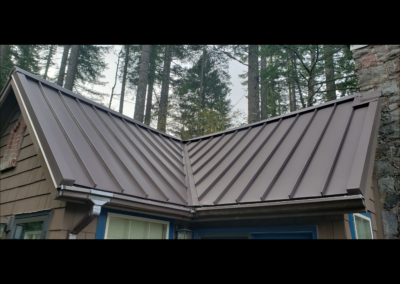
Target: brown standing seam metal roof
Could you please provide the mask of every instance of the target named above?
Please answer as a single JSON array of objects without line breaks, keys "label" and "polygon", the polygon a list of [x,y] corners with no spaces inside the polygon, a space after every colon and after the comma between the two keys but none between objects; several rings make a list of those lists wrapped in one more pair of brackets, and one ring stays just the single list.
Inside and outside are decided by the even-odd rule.
[{"label": "brown standing seam metal roof", "polygon": [[56,181],[57,185],[75,186],[96,189],[151,200],[183,205],[199,206],[262,202],[329,196],[365,194],[369,177],[371,176],[380,114],[378,100],[379,92],[359,94],[231,130],[186,141],[182,141],[158,131],[18,68],[14,68],[12,74],[29,113]]}]

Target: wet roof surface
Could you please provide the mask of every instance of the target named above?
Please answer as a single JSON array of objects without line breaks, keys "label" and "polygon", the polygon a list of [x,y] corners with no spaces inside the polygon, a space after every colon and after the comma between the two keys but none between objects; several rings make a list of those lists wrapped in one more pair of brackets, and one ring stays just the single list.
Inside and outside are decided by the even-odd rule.
[{"label": "wet roof surface", "polygon": [[357,95],[349,97],[235,129],[186,141],[182,141],[160,132],[20,69],[12,73],[35,128],[58,185],[65,184],[91,188],[159,201],[187,205],[216,205],[245,203],[364,193],[365,179],[372,172],[371,151],[377,136],[377,122],[379,118],[378,103],[374,95],[364,99]]}]

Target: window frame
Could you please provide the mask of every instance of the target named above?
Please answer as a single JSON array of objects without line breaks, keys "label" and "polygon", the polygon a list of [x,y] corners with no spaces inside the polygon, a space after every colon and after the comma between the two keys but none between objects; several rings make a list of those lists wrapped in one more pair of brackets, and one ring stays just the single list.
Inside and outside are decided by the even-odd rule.
[{"label": "window frame", "polygon": [[357,213],[353,213],[353,221],[354,227],[355,239],[359,239],[357,234],[356,221],[356,216],[366,220],[369,222],[371,234],[371,239],[374,239],[374,235],[373,234],[371,218],[368,217],[364,215]]},{"label": "window frame", "polygon": [[164,237],[164,239],[169,239],[170,222],[168,221],[154,219],[142,217],[135,216],[122,214],[108,212],[107,215],[106,225],[105,226],[104,239],[108,239],[108,233],[110,217],[114,216],[115,217],[141,221],[148,222],[152,223],[151,222],[165,225],[167,226],[166,229]]},{"label": "window frame", "polygon": [[43,221],[43,225],[42,230],[40,237],[40,239],[45,239],[47,235],[51,214],[51,210],[45,210],[47,211],[43,211],[32,213],[15,215],[13,221],[13,223],[11,227],[11,231],[9,235],[9,239],[15,239],[15,236],[17,225],[20,224]]}]

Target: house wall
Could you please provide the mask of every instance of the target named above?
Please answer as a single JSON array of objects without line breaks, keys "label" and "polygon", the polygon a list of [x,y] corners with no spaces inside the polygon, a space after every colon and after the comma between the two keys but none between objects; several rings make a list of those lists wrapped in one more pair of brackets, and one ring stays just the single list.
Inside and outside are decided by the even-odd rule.
[{"label": "house wall", "polygon": [[[365,197],[366,207],[368,213],[369,211],[371,218],[371,222],[373,234],[374,239],[383,239],[383,234],[381,218],[380,204],[375,202],[376,198],[379,193],[376,184],[376,177],[375,173],[371,179],[370,186]],[[344,215],[346,231],[350,231],[349,213]]]},{"label": "house wall", "polygon": [[375,199],[376,203],[380,202],[381,212],[372,214],[373,218],[381,218],[377,223],[382,222],[383,232],[383,237],[387,239],[400,239],[400,127],[400,45],[369,45],[362,48],[353,50],[353,57],[355,61],[355,68],[359,86],[361,91],[378,90],[382,90],[382,97],[380,97],[381,107],[381,119],[378,140],[375,157],[376,186],[378,195]]},{"label": "house wall", "polygon": [[[4,171],[0,173],[0,217],[6,217],[24,213],[29,213],[52,209],[49,230],[47,234],[47,238],[58,238],[62,236],[58,233],[58,227],[56,220],[66,207],[66,202],[54,200],[56,191],[51,181],[47,168],[43,167],[44,163],[41,154],[37,152],[33,144],[33,139],[29,132],[28,128],[25,129],[20,150],[15,168]],[[0,136],[0,164],[3,158],[9,134],[13,126],[22,116],[21,110],[18,110],[10,121],[4,120],[0,121],[0,129],[4,129]],[[16,101],[2,105],[4,107],[16,107]],[[3,237],[8,239],[9,230]],[[7,98],[7,100],[11,100],[16,98]]]},{"label": "house wall", "polygon": [[346,228],[345,223],[346,221],[343,215],[329,215],[327,216],[299,217],[294,217],[267,219],[231,220],[218,221],[203,223],[192,223],[190,228],[191,230],[202,229],[225,228],[265,227],[275,227],[282,226],[286,227],[295,226],[317,226],[317,235],[318,239],[351,239],[350,227]]}]

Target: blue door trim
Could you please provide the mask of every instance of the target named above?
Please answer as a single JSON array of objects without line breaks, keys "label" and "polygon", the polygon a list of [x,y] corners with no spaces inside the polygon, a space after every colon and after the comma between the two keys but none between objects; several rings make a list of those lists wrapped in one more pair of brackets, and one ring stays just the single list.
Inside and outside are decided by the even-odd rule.
[{"label": "blue door trim", "polygon": [[[349,222],[351,234],[352,239],[356,239],[355,228],[354,219],[353,214],[348,214],[349,220]],[[356,213],[362,215],[369,218],[371,221],[371,214],[369,211],[365,213]],[[372,221],[371,224],[372,226]]]},{"label": "blue door trim", "polygon": [[203,235],[216,234],[232,234],[245,233],[249,234],[266,233],[311,233],[312,239],[317,239],[317,226],[292,226],[290,227],[250,227],[242,228],[238,227],[234,228],[226,228],[200,229],[194,230],[194,239],[199,239],[199,235]]},{"label": "blue door trim", "polygon": [[168,239],[173,239],[174,221],[173,219],[154,216],[149,215],[130,212],[105,208],[102,208],[101,212],[98,218],[98,220],[96,234],[95,238],[98,239],[104,239],[105,235],[105,230],[107,218],[108,213],[112,213],[130,216],[141,217],[151,219],[164,221],[168,221],[169,223],[169,234]]}]

